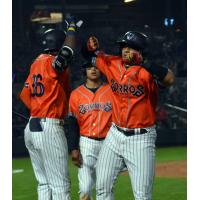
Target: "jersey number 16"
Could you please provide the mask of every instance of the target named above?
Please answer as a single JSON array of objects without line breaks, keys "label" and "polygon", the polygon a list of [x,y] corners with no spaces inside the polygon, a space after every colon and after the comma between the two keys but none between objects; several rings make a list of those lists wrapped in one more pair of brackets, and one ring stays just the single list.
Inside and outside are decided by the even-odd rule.
[{"label": "jersey number 16", "polygon": [[38,81],[42,81],[42,77],[41,74],[36,74],[38,75],[33,75],[33,85],[32,83],[33,91],[32,96],[36,96],[39,97],[43,95],[44,93],[44,85],[40,82]]}]

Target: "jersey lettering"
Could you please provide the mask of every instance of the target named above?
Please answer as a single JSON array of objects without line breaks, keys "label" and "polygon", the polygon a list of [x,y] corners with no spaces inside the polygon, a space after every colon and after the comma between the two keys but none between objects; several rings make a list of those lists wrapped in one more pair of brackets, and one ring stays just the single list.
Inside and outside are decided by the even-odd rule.
[{"label": "jersey lettering", "polygon": [[89,111],[96,110],[101,110],[107,112],[109,112],[112,108],[112,104],[111,102],[108,102],[104,103],[97,103],[87,104],[83,104],[79,105],[79,112],[80,114],[84,114]]},{"label": "jersey lettering", "polygon": [[44,93],[44,85],[40,82],[39,81],[39,80],[42,81],[42,77],[41,74],[36,74],[38,75],[33,75],[33,85],[32,83],[33,91],[32,96],[34,96],[41,97]]},{"label": "jersey lettering", "polygon": [[111,82],[111,87],[112,91],[117,93],[124,94],[132,94],[134,96],[139,97],[145,93],[144,90],[144,86],[140,84],[135,86],[131,85],[127,85],[125,84],[123,85],[119,84],[112,79]]}]

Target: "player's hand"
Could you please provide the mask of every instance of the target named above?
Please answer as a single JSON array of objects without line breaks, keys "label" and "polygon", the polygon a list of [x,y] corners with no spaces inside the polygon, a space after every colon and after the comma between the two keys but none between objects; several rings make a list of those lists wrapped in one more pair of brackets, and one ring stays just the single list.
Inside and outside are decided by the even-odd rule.
[{"label": "player's hand", "polygon": [[68,15],[65,19],[66,22],[70,24],[71,23],[75,23],[76,21],[75,16]]},{"label": "player's hand", "polygon": [[74,16],[69,16],[71,15],[67,16],[65,19],[65,22],[67,26],[67,27],[71,25],[71,24],[75,24],[76,22],[76,20]]},{"label": "player's hand", "polygon": [[70,15],[66,17],[65,22],[67,26],[67,30],[70,28],[76,28],[76,29],[81,27],[83,23],[83,21],[81,20],[77,21],[77,20],[74,16],[70,16]]},{"label": "player's hand", "polygon": [[96,57],[99,52],[99,42],[97,38],[93,36],[90,36],[86,42],[82,45],[81,52],[83,57],[90,62],[92,61],[90,60],[94,57]]},{"label": "player's hand", "polygon": [[65,22],[67,26],[66,30],[67,28],[67,32],[70,31],[71,31],[75,32],[76,30],[76,22],[75,24],[76,20],[74,16],[70,16],[70,15],[66,17]]},{"label": "player's hand", "polygon": [[82,164],[82,156],[79,150],[74,150],[71,152],[71,156],[73,164],[80,168]]},{"label": "player's hand", "polygon": [[89,38],[87,42],[87,49],[90,51],[94,52],[98,50],[99,48],[99,42],[97,38],[93,36],[89,37]]}]

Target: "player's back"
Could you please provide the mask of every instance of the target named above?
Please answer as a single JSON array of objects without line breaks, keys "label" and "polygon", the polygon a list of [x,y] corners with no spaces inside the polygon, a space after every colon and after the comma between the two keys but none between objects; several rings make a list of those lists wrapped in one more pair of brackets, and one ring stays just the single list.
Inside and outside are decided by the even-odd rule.
[{"label": "player's back", "polygon": [[68,98],[67,94],[69,93],[68,72],[67,70],[61,73],[56,72],[52,65],[53,59],[54,61],[55,56],[47,54],[42,54],[37,57],[31,67],[29,76],[28,80],[31,90],[31,116],[38,117],[60,118],[64,118],[67,111]]}]

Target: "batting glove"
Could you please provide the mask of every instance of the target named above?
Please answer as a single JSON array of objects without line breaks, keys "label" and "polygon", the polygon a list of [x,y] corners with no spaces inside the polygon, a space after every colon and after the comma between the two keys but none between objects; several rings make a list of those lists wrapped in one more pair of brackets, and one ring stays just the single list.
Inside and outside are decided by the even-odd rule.
[{"label": "batting glove", "polygon": [[69,32],[70,31],[75,32],[77,28],[80,28],[82,26],[83,22],[82,20],[77,21],[75,17],[73,16],[67,16],[65,20],[65,22],[67,26],[67,31]]},{"label": "batting glove", "polygon": [[99,52],[99,43],[98,39],[94,36],[93,36],[89,37],[89,38],[86,43],[82,45],[81,52],[83,57],[89,61],[91,61],[92,57],[96,57]]}]

